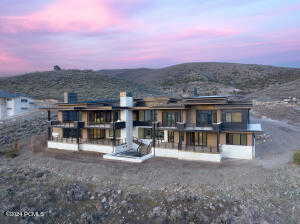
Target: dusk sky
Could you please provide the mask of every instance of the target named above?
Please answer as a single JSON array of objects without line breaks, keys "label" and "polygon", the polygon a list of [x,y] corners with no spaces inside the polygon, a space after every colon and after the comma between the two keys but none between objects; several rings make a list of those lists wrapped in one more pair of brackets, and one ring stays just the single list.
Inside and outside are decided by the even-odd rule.
[{"label": "dusk sky", "polygon": [[143,67],[157,68],[184,62],[205,62],[209,61],[247,63],[300,67],[300,0],[294,0],[126,0],[0,0],[0,74],[18,74],[31,71],[51,70],[57,64],[63,68],[90,69],[130,68]]}]

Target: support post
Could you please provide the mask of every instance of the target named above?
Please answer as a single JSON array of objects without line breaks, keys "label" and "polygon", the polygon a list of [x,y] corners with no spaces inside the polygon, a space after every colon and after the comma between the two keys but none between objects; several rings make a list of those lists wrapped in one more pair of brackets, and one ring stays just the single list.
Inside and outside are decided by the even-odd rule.
[{"label": "support post", "polygon": [[50,108],[47,112],[48,118],[48,139],[51,140],[52,134],[52,129],[50,121],[51,121],[51,113]]},{"label": "support post", "polygon": [[220,134],[219,130],[218,129],[217,136],[217,152],[220,152],[219,148],[219,144],[220,140],[219,142]]},{"label": "support post", "polygon": [[155,154],[156,140],[156,129],[155,114],[155,110],[151,110],[153,111],[152,114],[152,138],[153,154],[155,158]]},{"label": "support post", "polygon": [[115,120],[114,115],[115,111],[114,110],[112,114],[113,126],[113,153],[115,153],[116,138],[116,134],[115,131],[116,133],[115,126]]},{"label": "support post", "polygon": [[79,119],[80,121],[79,116],[79,111],[77,111],[76,121],[77,119],[76,125],[77,123],[76,128],[76,138],[77,148],[79,151],[80,137],[80,132],[79,121],[80,123]]}]

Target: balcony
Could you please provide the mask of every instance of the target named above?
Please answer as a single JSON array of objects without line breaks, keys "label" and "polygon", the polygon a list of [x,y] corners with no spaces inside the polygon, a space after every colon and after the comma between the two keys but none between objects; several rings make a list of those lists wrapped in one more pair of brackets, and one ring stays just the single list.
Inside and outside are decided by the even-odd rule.
[{"label": "balcony", "polygon": [[204,124],[196,123],[186,123],[184,130],[187,131],[191,130],[191,131],[195,130],[196,131],[221,131],[221,123]]},{"label": "balcony", "polygon": [[220,131],[222,127],[221,123],[215,124],[216,123],[210,124],[204,124],[194,123],[176,122],[159,122],[158,124],[158,128],[163,129],[167,129],[183,131]]},{"label": "balcony", "polygon": [[155,147],[160,148],[171,149],[185,151],[197,152],[204,153],[219,153],[217,147],[207,146],[192,145],[188,145],[182,144],[181,147],[178,143],[168,142],[161,142],[157,141]]},{"label": "balcony", "polygon": [[133,121],[133,125],[134,127],[137,126],[152,127],[152,122],[150,121]]},{"label": "balcony", "polygon": [[88,128],[93,128],[108,129],[112,129],[114,127],[117,129],[121,129],[126,127],[126,123],[124,122],[100,122],[102,123],[96,122],[87,122],[85,127]]},{"label": "balcony", "polygon": [[54,121],[50,121],[50,126],[54,127],[67,128],[84,128],[84,122],[78,121],[64,121],[52,120]]},{"label": "balcony", "polygon": [[178,123],[171,121],[161,121],[163,122],[158,122],[157,125],[158,128],[161,129],[168,129],[175,130],[177,129],[177,125],[176,124]]},{"label": "balcony", "polygon": [[[102,145],[113,146],[114,144],[114,143],[113,139],[84,139],[80,138],[78,143],[76,138],[66,138],[56,137],[52,137],[48,140],[55,142],[65,143],[78,144],[85,144]],[[116,139],[115,142],[115,146],[117,146],[123,144],[123,141],[120,139]]]},{"label": "balcony", "polygon": [[112,139],[80,139],[80,144],[87,144],[102,145],[113,146],[113,145],[117,146],[123,144],[123,140],[119,139],[115,139],[115,141]]}]

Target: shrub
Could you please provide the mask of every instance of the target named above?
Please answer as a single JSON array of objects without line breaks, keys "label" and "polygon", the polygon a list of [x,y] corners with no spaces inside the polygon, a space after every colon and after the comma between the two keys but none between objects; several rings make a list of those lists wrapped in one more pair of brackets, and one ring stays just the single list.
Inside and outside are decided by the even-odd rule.
[{"label": "shrub", "polygon": [[300,150],[296,150],[294,153],[293,158],[293,162],[296,164],[300,165]]},{"label": "shrub", "polygon": [[17,149],[11,149],[7,151],[4,152],[6,153],[4,153],[7,158],[14,158],[18,156],[19,154],[19,150]]}]

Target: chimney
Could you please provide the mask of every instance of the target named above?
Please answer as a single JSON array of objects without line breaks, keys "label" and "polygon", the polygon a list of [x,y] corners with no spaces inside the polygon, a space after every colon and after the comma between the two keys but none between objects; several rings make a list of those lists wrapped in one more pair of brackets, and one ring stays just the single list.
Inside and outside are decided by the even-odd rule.
[{"label": "chimney", "polygon": [[126,125],[125,129],[121,129],[121,138],[126,142],[127,146],[130,150],[134,150],[133,147],[133,117],[132,110],[126,107],[132,107],[133,105],[133,98],[131,94],[129,93],[124,92],[120,92],[120,107],[124,107],[125,108],[121,109],[121,116],[120,116],[122,121],[125,121]]},{"label": "chimney", "polygon": [[132,107],[133,105],[133,98],[131,93],[128,93],[124,91],[122,92],[120,92],[120,106],[123,107]]},{"label": "chimney", "polygon": [[76,93],[64,92],[64,103],[73,104],[77,103],[77,95]]}]

